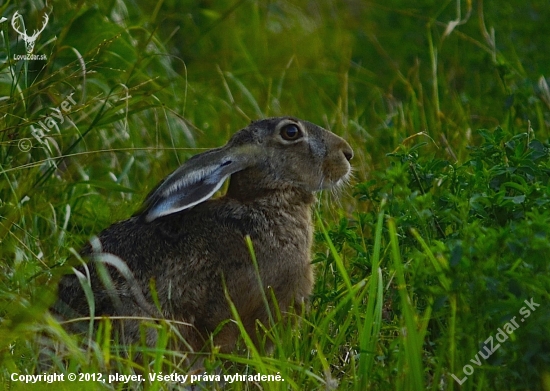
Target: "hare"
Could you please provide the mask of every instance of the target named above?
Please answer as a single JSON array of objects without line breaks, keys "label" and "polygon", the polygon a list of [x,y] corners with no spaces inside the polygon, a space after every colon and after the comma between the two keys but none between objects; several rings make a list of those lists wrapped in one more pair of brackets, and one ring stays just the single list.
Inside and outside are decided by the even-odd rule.
[{"label": "hare", "polygon": [[[141,210],[127,220],[113,224],[85,246],[81,254],[92,261],[87,265],[74,269],[75,273],[63,277],[59,286],[60,303],[82,315],[91,314],[81,280],[90,280],[94,299],[93,315],[164,318],[172,320],[192,351],[199,351],[210,337],[223,353],[233,350],[240,332],[233,322],[227,322],[232,316],[229,300],[233,303],[250,337],[258,345],[256,321],[269,325],[269,312],[265,297],[271,308],[276,304],[284,316],[292,306],[300,310],[311,294],[314,281],[310,252],[313,230],[311,213],[317,191],[338,186],[348,179],[353,151],[345,140],[314,124],[291,117],[276,117],[256,121],[234,134],[226,145],[194,156],[165,179],[147,197]],[[136,341],[140,338],[139,321],[126,321],[123,334],[127,341]],[[229,176],[230,182],[226,194],[220,198],[210,199]],[[244,239],[250,237],[252,251]],[[252,258],[252,253],[257,259],[257,270]]]}]

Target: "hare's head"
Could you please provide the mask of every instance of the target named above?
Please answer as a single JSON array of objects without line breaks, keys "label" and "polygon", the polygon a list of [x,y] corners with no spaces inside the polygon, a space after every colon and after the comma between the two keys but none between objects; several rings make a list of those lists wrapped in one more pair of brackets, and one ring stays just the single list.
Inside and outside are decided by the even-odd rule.
[{"label": "hare's head", "polygon": [[353,151],[346,141],[332,133],[314,124],[291,117],[277,117],[256,121],[236,133],[225,146],[194,156],[174,172],[149,195],[145,203],[144,218],[148,221],[189,208],[210,198],[222,185],[226,178],[231,176],[230,195],[251,198],[270,191],[296,188],[308,194],[337,185],[346,179],[351,171],[349,161],[353,156]]}]

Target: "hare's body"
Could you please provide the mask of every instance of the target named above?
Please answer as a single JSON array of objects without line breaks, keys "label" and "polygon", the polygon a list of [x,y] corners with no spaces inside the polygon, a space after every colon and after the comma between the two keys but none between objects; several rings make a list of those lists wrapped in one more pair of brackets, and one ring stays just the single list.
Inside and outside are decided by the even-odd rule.
[{"label": "hare's body", "polygon": [[[232,318],[228,298],[233,302],[250,336],[256,341],[256,320],[268,325],[268,316],[262,288],[271,306],[272,293],[282,314],[292,306],[300,308],[311,293],[314,281],[310,255],[312,233],[311,206],[315,202],[314,191],[332,186],[348,175],[352,151],[344,140],[312,124],[290,118],[274,118],[254,123],[234,136],[227,146],[195,157],[170,176],[149,197],[142,212],[128,220],[114,224],[104,231],[83,250],[82,254],[100,260],[102,254],[111,254],[123,261],[131,275],[116,267],[107,267],[112,283],[107,284],[99,277],[93,261],[89,268],[95,300],[95,315],[162,317],[178,321],[178,329],[193,350],[200,350],[209,335],[223,322]],[[79,279],[74,276],[65,276],[60,285],[60,299],[81,314],[90,313]],[[226,351],[233,349],[239,330],[229,322],[214,335],[214,343]],[[207,200],[228,175],[232,179],[226,195],[215,200]],[[124,330],[126,338],[131,341],[139,338],[139,322],[128,322]],[[298,141],[281,139],[277,132],[289,132],[295,136],[294,130],[302,132]],[[245,239],[246,235],[250,237],[259,272],[259,277]],[[153,285],[162,312],[155,306],[151,290]],[[225,167],[236,164],[238,169],[225,172]],[[293,126],[297,129],[281,130],[281,126]],[[201,168],[193,172],[194,165]],[[179,207],[190,204],[194,207]]]}]

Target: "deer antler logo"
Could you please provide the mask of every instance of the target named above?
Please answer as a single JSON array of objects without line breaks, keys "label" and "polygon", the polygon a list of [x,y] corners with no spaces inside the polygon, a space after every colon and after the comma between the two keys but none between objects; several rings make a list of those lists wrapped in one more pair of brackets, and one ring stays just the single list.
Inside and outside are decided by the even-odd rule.
[{"label": "deer antler logo", "polygon": [[30,54],[33,52],[35,43],[39,35],[45,28],[49,20],[48,14],[44,14],[43,25],[40,30],[34,30],[34,33],[30,36],[27,35],[26,30],[23,32],[19,30],[20,24],[19,19],[23,17],[16,11],[12,18],[11,23],[13,28],[22,38],[25,41],[27,53]]}]

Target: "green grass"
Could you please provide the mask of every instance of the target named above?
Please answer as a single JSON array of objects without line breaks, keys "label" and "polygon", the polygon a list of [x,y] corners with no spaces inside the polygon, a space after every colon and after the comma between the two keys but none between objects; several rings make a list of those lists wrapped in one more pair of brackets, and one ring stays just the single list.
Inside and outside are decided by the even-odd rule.
[{"label": "green grass", "polygon": [[[12,55],[25,53],[25,45],[9,24],[14,12],[22,13],[28,33],[41,23],[41,1],[2,4],[0,71],[0,389],[74,389],[76,382],[30,385],[10,381],[10,374],[136,374],[225,375],[280,375],[284,382],[238,381],[224,385],[226,390],[550,390],[550,144],[550,88],[549,6],[545,0],[499,4],[476,2],[388,2],[224,1],[199,5],[192,2],[55,1],[48,25],[36,42],[35,53],[47,54],[47,61],[15,61]],[[309,311],[280,323],[277,311],[264,333],[275,348],[269,353],[253,346],[243,327],[241,349],[226,355],[209,346],[203,351],[204,371],[187,372],[185,351],[170,351],[171,341],[181,339],[167,320],[143,319],[142,332],[154,327],[159,336],[156,346],[123,346],[113,335],[115,319],[94,319],[95,333],[72,335],[49,312],[61,274],[86,240],[112,223],[130,216],[158,181],[195,153],[224,144],[230,135],[257,117],[291,114],[329,128],[349,141],[355,150],[353,184],[338,196],[323,193],[315,211],[316,231],[314,250],[316,284]],[[153,381],[117,383],[78,382],[79,389],[125,389],[168,390],[174,384],[156,377]],[[491,356],[474,364],[487,341],[515,317],[519,325]],[[40,141],[31,135],[71,94],[76,102]],[[541,304],[525,318],[526,299]],[[206,389],[223,389],[218,381],[200,383]],[[22,139],[28,139],[32,148],[22,151]],[[142,360],[129,359],[139,352]]]}]

